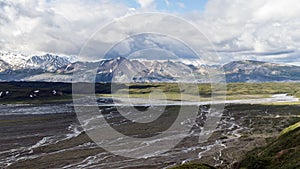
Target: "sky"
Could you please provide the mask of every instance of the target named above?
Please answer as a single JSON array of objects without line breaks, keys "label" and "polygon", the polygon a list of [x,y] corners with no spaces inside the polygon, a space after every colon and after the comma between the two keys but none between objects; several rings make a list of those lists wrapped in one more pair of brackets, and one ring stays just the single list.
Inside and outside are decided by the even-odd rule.
[{"label": "sky", "polygon": [[194,11],[203,11],[206,3],[207,3],[207,0],[155,0],[125,0],[124,2],[130,7],[137,9],[140,8],[147,8],[151,7],[154,8],[155,11],[168,12],[184,13]]},{"label": "sky", "polygon": [[[243,0],[121,0],[22,0],[18,1],[10,0],[0,0],[0,50],[28,54],[53,53],[65,55],[78,55],[84,46],[88,43],[91,48],[100,48],[107,43],[106,38],[117,39],[119,34],[134,34],[134,31],[118,28],[118,33],[110,34],[105,38],[99,36],[98,40],[90,41],[91,37],[105,26],[122,18],[147,12],[152,12],[170,14],[183,19],[201,31],[207,38],[211,44],[206,44],[198,40],[193,32],[188,32],[184,26],[176,26],[176,22],[169,19],[167,24],[162,18],[152,18],[151,22],[153,22],[157,32],[164,32],[166,28],[171,30],[183,33],[178,40],[184,42],[188,39],[191,46],[200,46],[204,50],[216,52],[222,62],[228,62],[234,60],[243,60],[247,59],[300,65],[300,3],[295,0],[253,0],[249,1]],[[168,45],[175,38],[170,38],[169,42],[165,37],[161,38],[147,38],[147,44],[153,45],[162,40]],[[134,23],[132,30],[141,31],[140,27],[144,26],[146,18],[142,18]],[[81,56],[85,59],[91,58],[94,59],[95,52]],[[125,44],[129,47],[136,47],[137,45]],[[98,51],[97,55],[104,55],[105,53]],[[174,47],[173,51],[179,48]],[[170,48],[163,48],[170,50]],[[168,26],[172,27],[172,30]]]}]

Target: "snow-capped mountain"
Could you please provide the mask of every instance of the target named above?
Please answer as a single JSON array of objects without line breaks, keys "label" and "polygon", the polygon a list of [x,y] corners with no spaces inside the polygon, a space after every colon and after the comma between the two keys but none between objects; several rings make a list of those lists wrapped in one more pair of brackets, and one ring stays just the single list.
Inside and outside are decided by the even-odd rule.
[{"label": "snow-capped mountain", "polygon": [[35,70],[40,69],[38,70],[43,70],[46,72],[54,72],[59,68],[67,64],[71,64],[71,60],[74,60],[74,57],[61,56],[49,54],[47,54],[39,56],[35,55],[36,56],[27,56],[22,54],[18,54],[10,52],[0,51],[0,72],[17,71],[21,71],[25,69],[30,69]]},{"label": "snow-capped mountain", "polygon": [[11,69],[16,70],[22,68],[27,60],[31,57],[29,56],[27,56],[22,54],[12,53],[13,52],[0,51],[0,60],[4,61],[10,65],[11,67]]},{"label": "snow-capped mountain", "polygon": [[271,63],[258,61],[249,60],[245,60],[241,61],[237,61],[231,62],[223,66],[226,74],[227,81],[232,82],[259,82],[280,81],[299,81],[300,79],[300,68],[299,66],[295,66],[283,64]]},{"label": "snow-capped mountain", "polygon": [[[169,82],[180,81],[184,82],[189,81],[195,81],[200,80],[194,78],[195,74],[197,74],[199,68],[193,67],[195,66],[185,64],[179,61],[157,61],[149,60],[151,61],[139,60],[130,60],[122,57],[118,57],[120,58],[103,61],[98,69],[97,74],[97,79],[101,80],[102,79],[111,79],[112,81],[121,82]],[[200,79],[207,82],[207,78],[203,79]]]},{"label": "snow-capped mountain", "polygon": [[[217,66],[199,65],[199,62],[195,65],[190,64],[177,60],[173,61],[169,60],[160,61],[150,60],[128,59],[123,57],[116,57],[113,59],[109,59],[93,62],[72,61],[72,57],[54,55],[50,54],[30,56],[26,56],[21,54],[15,54],[8,52],[0,52],[0,81],[43,81],[66,82],[88,81],[105,82],[174,82],[178,81],[189,82],[211,82],[209,75],[211,71],[218,72],[221,66]],[[227,82],[257,82],[280,81],[300,81],[300,67],[288,65],[255,61],[248,60],[231,62],[223,66],[226,76]]]},{"label": "snow-capped mountain", "polygon": [[129,82],[137,78],[146,76],[147,68],[144,64],[136,60],[129,60],[125,58],[121,57],[117,57],[119,58],[103,61],[102,61],[97,71],[97,79],[104,79],[108,81],[125,81]]},{"label": "snow-capped mountain", "polygon": [[[72,73],[79,75],[84,75],[89,77],[96,76],[96,81],[101,82],[134,82],[161,81],[178,81],[191,80],[191,76],[194,76],[194,71],[198,73],[197,68],[191,65],[187,65],[181,62],[176,61],[150,61],[130,60],[123,57],[119,57],[114,59],[103,60],[99,62],[77,62],[66,65],[56,71],[61,75],[68,75]],[[95,69],[97,71],[91,71]]]},{"label": "snow-capped mountain", "polygon": [[47,54],[40,56],[33,56],[28,59],[25,63],[24,68],[29,69],[40,69],[45,70],[50,72],[54,72],[61,67],[65,65],[67,65],[71,63],[67,57],[63,57],[55,55]]},{"label": "snow-capped mountain", "polygon": [[0,60],[0,72],[3,72],[7,70],[11,69],[11,65],[6,62],[2,60]]}]

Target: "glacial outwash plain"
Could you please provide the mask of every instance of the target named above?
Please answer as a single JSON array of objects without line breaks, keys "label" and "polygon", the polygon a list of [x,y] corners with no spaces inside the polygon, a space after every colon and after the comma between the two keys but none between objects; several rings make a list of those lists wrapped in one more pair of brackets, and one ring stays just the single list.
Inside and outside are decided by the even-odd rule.
[{"label": "glacial outwash plain", "polygon": [[[92,168],[117,168],[121,167],[130,168],[187,168],[191,167],[206,168],[288,168],[299,167],[299,155],[298,150],[300,114],[299,109],[300,83],[295,82],[285,83],[228,83],[227,88],[227,98],[222,116],[215,129],[211,131],[211,136],[204,142],[198,143],[198,136],[191,136],[182,140],[179,144],[172,149],[157,156],[133,159],[111,154],[100,147],[89,138],[78,121],[73,107],[72,96],[72,83],[22,82],[2,82],[0,86],[4,93],[8,93],[1,97],[0,129],[2,134],[0,140],[1,147],[0,158],[1,167],[8,168],[58,168],[71,168],[75,167]],[[119,84],[124,91],[124,86],[128,89],[130,98],[139,100],[135,106],[138,110],[158,109],[164,106],[153,97],[154,106],[149,107],[147,102],[151,91],[159,90],[165,93],[168,103],[165,109],[166,113],[157,123],[157,127],[147,128],[143,127],[139,128],[134,125],[132,121],[124,121],[118,114],[117,105],[126,109],[126,95],[121,92],[110,93],[111,84],[97,83],[95,87],[98,105],[102,115],[109,117],[108,123],[115,125],[123,133],[129,134],[151,135],[166,129],[169,125],[167,120],[175,118],[181,106],[179,102],[185,106],[199,106],[199,115],[195,122],[200,126],[196,126],[191,130],[198,131],[205,120],[203,117],[210,107],[207,103],[211,94],[211,84],[199,84],[199,97],[194,97],[192,91],[187,100],[180,100],[180,89],[176,83]],[[193,100],[193,98],[200,98],[200,100]]]}]

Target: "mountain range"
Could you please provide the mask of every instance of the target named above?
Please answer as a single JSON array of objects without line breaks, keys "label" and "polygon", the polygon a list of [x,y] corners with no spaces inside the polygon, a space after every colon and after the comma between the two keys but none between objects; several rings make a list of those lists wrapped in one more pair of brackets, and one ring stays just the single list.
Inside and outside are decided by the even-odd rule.
[{"label": "mountain range", "polygon": [[189,64],[181,61],[171,60],[162,61],[148,60],[134,60],[121,57],[93,62],[84,62],[73,59],[76,57],[61,56],[50,54],[29,56],[0,51],[0,81],[41,81],[64,82],[92,81],[101,82],[174,82],[178,81],[189,82],[211,82],[210,72],[224,70],[227,82],[263,82],[286,81],[300,81],[300,67],[291,65],[263,62],[250,60],[234,61],[221,66],[208,66],[210,65]]}]

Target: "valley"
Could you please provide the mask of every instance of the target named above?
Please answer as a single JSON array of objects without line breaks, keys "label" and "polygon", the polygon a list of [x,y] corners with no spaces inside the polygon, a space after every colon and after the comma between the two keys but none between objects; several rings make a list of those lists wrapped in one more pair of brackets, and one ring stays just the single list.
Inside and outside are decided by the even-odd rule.
[{"label": "valley", "polygon": [[20,1],[8,0],[0,0],[0,169],[300,169],[300,29],[300,3],[295,0],[280,1],[202,0],[194,1],[172,0],[89,0],[24,0]]},{"label": "valley", "polygon": [[[155,99],[159,99],[175,101],[207,101],[211,100],[212,91],[216,92],[214,97],[218,100],[238,100],[253,99],[272,98],[273,95],[280,94],[285,94],[299,98],[300,96],[300,83],[294,82],[281,83],[273,82],[267,83],[228,83],[225,89],[215,90],[210,87],[215,87],[210,84],[196,84],[198,85],[182,83],[181,87],[178,83],[97,83],[93,84],[87,83],[81,83],[95,86],[95,93],[97,97],[143,98],[148,99],[150,95]],[[0,82],[0,100],[2,104],[34,104],[68,102],[72,102],[72,83],[52,82]],[[159,98],[161,97],[157,92],[157,96],[151,94],[156,93],[156,91],[164,92],[165,98]],[[196,85],[198,87],[197,91],[194,90]],[[184,92],[182,87],[182,86],[184,86]]]},{"label": "valley", "polygon": [[[242,104],[238,105],[227,105],[217,128],[211,131],[212,134],[207,141],[199,143],[197,133],[197,127],[192,129],[196,132],[183,140],[174,148],[160,155],[138,159],[127,158],[115,155],[108,152],[97,146],[86,134],[78,122],[74,113],[70,105],[64,109],[59,105],[52,105],[55,107],[48,107],[50,105],[38,106],[40,110],[43,110],[43,114],[10,114],[0,116],[1,133],[3,134],[0,140],[1,147],[0,154],[0,161],[1,167],[10,168],[25,168],[29,166],[36,168],[43,168],[47,167],[56,168],[72,168],[76,167],[93,168],[163,168],[191,162],[196,163],[203,163],[220,168],[233,168],[239,165],[239,162],[247,152],[255,148],[264,146],[271,140],[277,137],[284,128],[300,120],[299,113],[299,105],[249,105]],[[106,110],[103,115],[110,115],[112,123],[118,121],[119,116],[115,116],[111,112],[117,110],[112,107],[101,107],[100,105],[99,110]],[[119,127],[123,130],[136,133],[136,129],[132,128],[130,122],[126,123],[120,123]],[[32,112],[37,112],[34,105],[31,106],[15,107],[15,109],[32,109]],[[167,110],[176,110],[179,106],[168,106]],[[208,107],[203,106],[200,111],[206,111]],[[166,118],[172,118],[173,114],[169,114]],[[165,123],[161,123],[160,128],[164,127]],[[48,112],[52,109],[56,110],[56,112]],[[155,105],[154,109],[159,108]]]},{"label": "valley", "polygon": [[[299,106],[299,96],[300,84],[295,82],[285,83],[227,83],[227,101],[220,103],[225,105],[223,113],[215,128],[209,130],[210,136],[206,141],[199,142],[202,128],[205,123],[205,115],[210,109],[209,102],[211,94],[211,84],[198,84],[199,91],[196,95],[192,90],[187,96],[188,100],[182,100],[180,88],[176,83],[150,83],[118,84],[118,89],[122,92],[111,93],[112,84],[99,83],[95,84],[98,112],[90,112],[88,122],[81,125],[76,116],[74,106],[79,106],[84,110],[89,111],[89,105],[84,104],[80,105],[72,104],[72,83],[24,82],[1,82],[0,86],[4,94],[9,91],[7,95],[0,98],[1,104],[0,123],[2,136],[0,140],[0,167],[9,168],[25,168],[29,166],[36,168],[43,168],[47,166],[51,168],[135,168],[167,168],[190,163],[197,165],[204,164],[218,168],[233,168],[250,165],[247,153],[256,148],[265,146],[279,135],[283,129],[295,123],[300,121]],[[152,135],[168,128],[168,122],[175,117],[181,106],[192,107],[198,106],[199,111],[190,135],[186,137],[170,150],[166,150],[160,154],[148,154],[144,158],[136,159],[119,156],[106,151],[95,143],[84,130],[84,125],[89,125],[104,117],[110,125],[115,126],[117,130],[128,135],[138,135],[145,136]],[[146,128],[137,126],[131,121],[122,119],[118,113],[118,109],[127,111],[132,118],[137,117],[146,121],[153,118],[156,112],[164,108],[168,113],[162,116],[163,123],[158,120],[155,126]],[[163,139],[147,143],[148,146],[158,146],[163,143],[169,142],[173,139],[182,137],[179,131],[173,130],[171,136]],[[165,101],[152,95],[158,90],[162,92],[167,96]],[[137,109],[145,112],[136,114],[126,109],[133,103]],[[153,110],[154,114],[150,115],[144,110]],[[129,99],[137,99],[128,101],[124,90],[128,92]],[[97,125],[93,127],[105,127],[105,125]],[[31,98],[30,94],[37,94]],[[186,125],[191,125],[187,120]],[[200,98],[196,99],[197,94]]]}]

